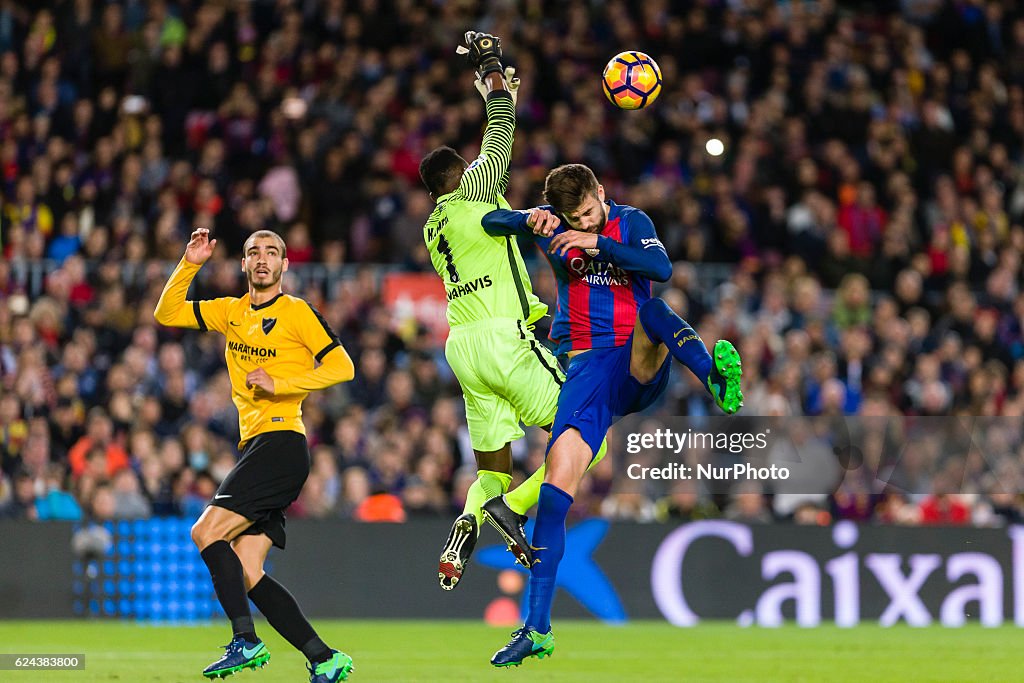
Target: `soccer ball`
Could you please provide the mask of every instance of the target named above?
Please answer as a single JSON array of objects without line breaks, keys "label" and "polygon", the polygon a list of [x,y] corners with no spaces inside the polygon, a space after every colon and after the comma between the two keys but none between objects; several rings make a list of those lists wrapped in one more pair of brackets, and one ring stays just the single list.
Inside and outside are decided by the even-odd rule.
[{"label": "soccer ball", "polygon": [[607,63],[602,76],[602,89],[610,102],[621,109],[632,110],[644,108],[652,103],[660,94],[662,87],[662,77],[660,69],[654,60],[644,52],[628,51],[616,55]]}]

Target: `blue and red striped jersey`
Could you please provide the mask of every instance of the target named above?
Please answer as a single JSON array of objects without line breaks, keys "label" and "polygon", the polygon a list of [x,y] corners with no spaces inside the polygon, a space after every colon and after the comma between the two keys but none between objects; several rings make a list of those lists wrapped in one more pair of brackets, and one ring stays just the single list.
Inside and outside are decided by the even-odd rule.
[{"label": "blue and red striped jersey", "polygon": [[[642,210],[608,201],[609,209],[608,220],[599,234],[596,255],[575,247],[563,255],[548,253],[552,238],[568,229],[564,220],[551,237],[535,236],[526,224],[528,213],[524,211],[498,210],[486,214],[482,222],[489,234],[521,234],[531,236],[551,264],[558,284],[557,302],[550,337],[557,345],[557,353],[586,349],[614,347],[625,344],[633,330],[639,306],[652,297],[652,280],[665,281],[671,276],[671,263],[649,217]],[[550,211],[553,207],[541,206]]]}]

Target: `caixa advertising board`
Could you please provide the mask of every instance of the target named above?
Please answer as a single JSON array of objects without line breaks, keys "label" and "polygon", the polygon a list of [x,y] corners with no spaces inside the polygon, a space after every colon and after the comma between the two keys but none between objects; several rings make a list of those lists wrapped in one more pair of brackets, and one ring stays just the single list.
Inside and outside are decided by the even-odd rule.
[{"label": "caixa advertising board", "polygon": [[[706,520],[677,525],[620,523],[591,518],[570,526],[554,607],[555,618],[596,618],[616,623],[636,619],[663,619],[680,626],[693,626],[712,619],[769,627],[792,621],[808,628],[828,621],[846,627],[859,624],[960,626],[967,623],[1024,625],[1024,527],[986,528],[859,526],[845,521],[829,527],[774,524],[749,525],[723,520]],[[271,572],[289,587],[314,618],[482,618],[497,605],[506,616],[526,599],[526,576],[490,529],[485,529],[470,567],[456,592],[439,591],[436,576],[438,547],[448,531],[447,519],[394,524],[362,524],[345,521],[289,522],[289,551],[271,553]],[[70,616],[81,591],[99,606],[89,613],[149,620],[210,619],[218,610],[140,611],[150,600],[186,605],[204,595],[213,601],[212,588],[188,537],[188,520],[164,520],[158,542],[139,538],[137,524],[119,523],[112,528],[112,541],[96,562],[96,576],[83,571],[83,560],[72,553],[72,525],[19,522],[0,524],[0,536],[12,540],[12,555],[0,564],[0,618]],[[184,569],[194,553],[198,569]]]},{"label": "caixa advertising board", "polygon": [[[660,618],[680,626],[693,626],[710,619],[770,627],[791,621],[808,627],[829,621],[846,627],[862,623],[960,626],[969,622],[992,626],[1011,623],[1024,626],[1024,527],[988,528],[865,526],[844,522],[825,527],[784,524],[750,525],[724,520],[704,520],[679,525],[616,523],[591,518],[568,527],[566,552],[558,573],[555,618],[596,618],[612,622]],[[322,543],[298,542],[276,557],[276,571],[298,594],[308,590],[319,616],[436,618],[440,616],[479,618],[497,600],[522,602],[526,594],[524,583],[499,580],[503,571],[512,570],[527,578],[492,532],[485,529],[471,565],[457,591],[441,592],[436,585],[437,538],[443,538],[448,526],[439,522],[398,525],[294,524],[297,538],[314,530],[318,538],[346,539],[345,552],[325,563]],[[316,589],[326,581],[339,588],[326,596]],[[314,548],[317,558],[302,558],[306,548]],[[366,572],[368,564],[388,571]]]},{"label": "caixa advertising board", "polygon": [[937,623],[954,628],[974,619],[986,626],[998,626],[1007,621],[1024,626],[1024,527],[985,529],[862,527],[843,521],[830,528],[750,526],[727,521],[699,521],[672,529],[657,546],[650,567],[650,592],[662,616],[675,625],[691,626],[706,618],[727,618],[745,625],[776,626],[791,618],[803,626],[814,626],[827,619],[843,627],[871,621],[886,627],[901,622],[918,627]]}]

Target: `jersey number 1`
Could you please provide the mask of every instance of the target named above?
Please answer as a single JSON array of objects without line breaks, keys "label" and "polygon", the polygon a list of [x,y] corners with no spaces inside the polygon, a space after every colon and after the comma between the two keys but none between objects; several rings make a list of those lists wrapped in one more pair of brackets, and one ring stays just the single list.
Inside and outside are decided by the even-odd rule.
[{"label": "jersey number 1", "polygon": [[445,260],[450,282],[455,283],[459,282],[460,278],[454,263],[450,245],[443,234],[439,238],[437,244],[437,250],[439,254],[443,256]]}]

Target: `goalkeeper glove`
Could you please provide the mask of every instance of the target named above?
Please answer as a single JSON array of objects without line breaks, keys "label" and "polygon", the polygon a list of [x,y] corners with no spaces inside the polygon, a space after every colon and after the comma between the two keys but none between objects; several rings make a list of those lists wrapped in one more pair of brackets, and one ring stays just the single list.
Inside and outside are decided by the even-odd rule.
[{"label": "goalkeeper glove", "polygon": [[[520,84],[520,79],[514,76],[516,71],[515,67],[509,66],[504,69],[504,77],[507,84],[508,91],[512,98],[514,106],[517,104],[517,95]],[[489,92],[487,84],[481,78],[474,81],[475,87],[486,102]]]},{"label": "goalkeeper glove", "polygon": [[466,31],[464,39],[468,46],[457,46],[456,53],[467,55],[470,63],[475,69],[478,78],[482,80],[490,73],[500,73],[504,70],[501,61],[502,52],[500,38],[490,34],[472,31]]}]

